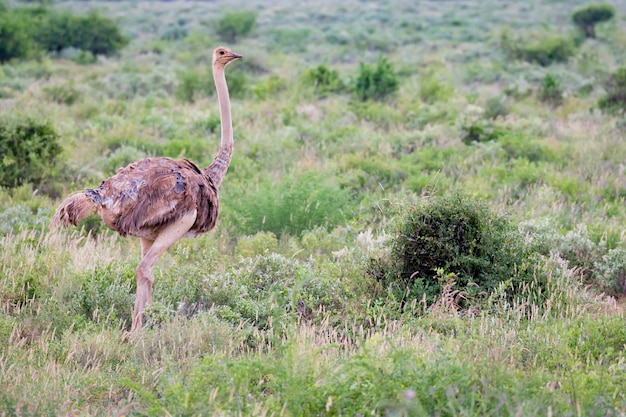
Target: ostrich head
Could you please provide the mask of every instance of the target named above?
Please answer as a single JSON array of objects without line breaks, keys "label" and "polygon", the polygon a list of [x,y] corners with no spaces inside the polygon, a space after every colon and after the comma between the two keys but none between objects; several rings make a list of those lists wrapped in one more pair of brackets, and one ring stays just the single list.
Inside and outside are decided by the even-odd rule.
[{"label": "ostrich head", "polygon": [[226,47],[220,46],[214,50],[213,55],[213,66],[219,66],[224,67],[230,62],[237,59],[242,58],[242,55],[235,53]]}]

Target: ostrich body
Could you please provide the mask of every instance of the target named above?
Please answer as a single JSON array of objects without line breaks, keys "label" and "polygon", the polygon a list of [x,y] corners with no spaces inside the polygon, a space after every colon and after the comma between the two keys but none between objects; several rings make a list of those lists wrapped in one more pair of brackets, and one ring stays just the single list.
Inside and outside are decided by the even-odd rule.
[{"label": "ostrich body", "polygon": [[242,57],[225,47],[217,47],[213,54],[213,75],[218,97],[221,122],[221,144],[219,152],[209,168],[201,169],[188,159],[174,160],[167,158],[148,158],[140,160],[120,169],[116,174],[105,180],[95,189],[86,189],[69,196],[58,208],[51,222],[51,227],[74,225],[90,214],[98,214],[107,226],[124,236],[140,237],[142,258],[136,269],[137,289],[135,305],[132,318],[131,333],[142,327],[142,313],[145,305],[151,302],[152,286],[154,280],[153,269],[157,261],[168,248],[183,237],[194,237],[213,229],[217,220],[219,207],[218,190],[230,164],[233,147],[233,138],[229,96],[224,71],[228,63]]}]

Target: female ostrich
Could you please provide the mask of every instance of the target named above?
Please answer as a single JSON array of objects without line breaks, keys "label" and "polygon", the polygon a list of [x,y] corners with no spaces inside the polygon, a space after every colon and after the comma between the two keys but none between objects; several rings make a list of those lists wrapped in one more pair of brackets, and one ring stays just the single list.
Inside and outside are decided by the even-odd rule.
[{"label": "female ostrich", "polygon": [[230,164],[233,147],[233,137],[229,95],[225,75],[225,68],[228,63],[242,57],[225,47],[217,47],[213,54],[213,75],[218,97],[221,122],[221,147],[215,159],[209,167],[203,170],[187,159],[175,161],[168,158],[148,158],[132,163],[101,183],[97,189],[86,189],[70,196],[60,205],[51,222],[51,227],[73,225],[91,214],[97,213],[106,225],[123,236],[129,235],[140,237],[142,258],[136,269],[137,289],[135,305],[132,318],[131,333],[142,327],[142,314],[144,306],[151,302],[152,284],[154,280],[153,269],[157,261],[168,248],[183,237],[194,237],[214,228],[218,215],[218,189]]}]

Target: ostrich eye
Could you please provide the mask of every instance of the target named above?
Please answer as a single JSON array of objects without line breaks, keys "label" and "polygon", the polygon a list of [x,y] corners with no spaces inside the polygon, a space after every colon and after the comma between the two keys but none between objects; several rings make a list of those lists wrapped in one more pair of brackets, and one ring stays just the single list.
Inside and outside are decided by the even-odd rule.
[{"label": "ostrich eye", "polygon": [[220,55],[224,55],[226,53],[223,51],[224,50],[220,51]]}]

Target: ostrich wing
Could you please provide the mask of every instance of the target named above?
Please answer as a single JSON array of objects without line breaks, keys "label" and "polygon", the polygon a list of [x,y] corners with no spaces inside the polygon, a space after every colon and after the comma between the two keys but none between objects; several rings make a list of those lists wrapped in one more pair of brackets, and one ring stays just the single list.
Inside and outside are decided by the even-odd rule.
[{"label": "ostrich wing", "polygon": [[113,176],[105,181],[95,190],[86,190],[85,193],[91,196],[92,200],[100,205],[100,213],[106,224],[123,236],[128,235],[151,238],[162,227],[175,221],[192,211],[197,210],[196,221],[191,229],[197,234],[206,232],[215,226],[218,210],[218,199],[217,190],[209,178],[203,175],[196,165],[187,160],[174,161],[168,158],[148,158],[131,164],[121,169]]}]

